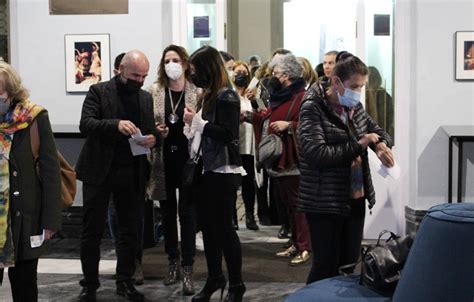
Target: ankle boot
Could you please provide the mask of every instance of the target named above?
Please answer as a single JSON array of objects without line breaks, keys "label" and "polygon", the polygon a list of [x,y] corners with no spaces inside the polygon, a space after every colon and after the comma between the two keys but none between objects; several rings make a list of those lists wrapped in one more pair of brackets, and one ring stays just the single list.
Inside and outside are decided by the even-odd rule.
[{"label": "ankle boot", "polygon": [[164,280],[163,281],[164,285],[171,285],[177,283],[177,282],[180,278],[180,271],[181,269],[179,260],[175,259],[172,259],[169,264],[169,269],[167,274]]},{"label": "ankle boot", "polygon": [[205,302],[209,301],[213,293],[219,289],[221,289],[221,293],[220,300],[222,300],[223,293],[226,286],[226,281],[225,276],[221,275],[217,277],[208,277],[205,284],[203,288],[197,295],[193,296],[191,301],[194,302]]},{"label": "ankle boot", "polygon": [[239,283],[241,284],[229,286],[228,294],[227,295],[224,300],[224,302],[241,302],[243,298],[244,292],[245,294],[246,289],[245,285],[243,283]]},{"label": "ankle boot", "polygon": [[259,228],[257,224],[256,223],[253,213],[247,213],[246,216],[246,228],[250,230],[259,230]]},{"label": "ankle boot", "polygon": [[191,266],[184,266],[183,269],[183,295],[188,296],[188,295],[192,295],[195,293],[193,277],[193,267]]}]

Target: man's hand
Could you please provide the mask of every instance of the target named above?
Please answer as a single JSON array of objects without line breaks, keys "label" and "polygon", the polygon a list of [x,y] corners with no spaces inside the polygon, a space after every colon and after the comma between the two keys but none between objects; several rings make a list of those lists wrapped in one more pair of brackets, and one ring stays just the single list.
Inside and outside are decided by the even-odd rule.
[{"label": "man's hand", "polygon": [[118,128],[119,132],[126,136],[136,134],[138,131],[138,129],[131,121],[127,120],[120,120],[118,126]]},{"label": "man's hand", "polygon": [[287,121],[274,121],[276,122],[272,122],[269,126],[272,130],[278,133],[280,133],[284,131],[289,128],[290,123]]},{"label": "man's hand", "polygon": [[56,231],[45,229],[44,239],[45,241],[49,240],[54,236],[55,232]]},{"label": "man's hand", "polygon": [[156,140],[155,136],[150,134],[145,136],[146,139],[142,141],[138,141],[137,144],[144,147],[148,148],[152,148],[156,144]]},{"label": "man's hand", "polygon": [[383,165],[387,166],[388,167],[393,167],[395,163],[393,153],[391,149],[387,147],[385,143],[380,143],[376,145],[376,154],[381,161]]},{"label": "man's hand", "polygon": [[169,133],[169,128],[165,125],[167,124],[158,124],[156,128],[157,130],[160,134],[163,139],[167,138],[167,137]]},{"label": "man's hand", "polygon": [[186,124],[190,126],[194,117],[194,116],[196,113],[193,109],[187,106],[186,106],[184,110],[184,114],[183,119]]}]

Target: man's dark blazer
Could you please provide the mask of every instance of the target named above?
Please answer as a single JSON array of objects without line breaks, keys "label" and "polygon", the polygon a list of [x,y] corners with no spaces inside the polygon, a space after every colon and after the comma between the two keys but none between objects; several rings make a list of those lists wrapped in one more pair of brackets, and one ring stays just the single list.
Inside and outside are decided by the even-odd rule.
[{"label": "man's dark blazer", "polygon": [[[115,77],[109,81],[96,84],[91,86],[83,104],[81,118],[79,127],[82,134],[86,135],[86,140],[78,159],[76,166],[77,178],[85,183],[93,185],[102,185],[107,178],[115,153],[118,140],[123,135],[118,130],[118,126],[120,119],[118,117],[118,103],[120,100]],[[156,138],[157,143],[155,147],[161,145],[161,139],[155,127],[153,112],[153,103],[151,95],[143,90],[139,90],[139,103],[141,127],[142,135],[153,134]],[[140,156],[140,182],[139,180],[140,188],[144,187],[146,179],[149,175],[149,166],[146,156]]]}]

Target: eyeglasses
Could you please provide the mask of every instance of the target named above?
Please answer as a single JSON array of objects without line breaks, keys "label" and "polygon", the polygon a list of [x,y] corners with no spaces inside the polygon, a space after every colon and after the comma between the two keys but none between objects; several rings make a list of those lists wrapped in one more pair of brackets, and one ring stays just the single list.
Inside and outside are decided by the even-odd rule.
[{"label": "eyeglasses", "polygon": [[272,76],[277,77],[277,74],[281,75],[284,73],[280,72],[277,72],[273,71],[272,74]]}]

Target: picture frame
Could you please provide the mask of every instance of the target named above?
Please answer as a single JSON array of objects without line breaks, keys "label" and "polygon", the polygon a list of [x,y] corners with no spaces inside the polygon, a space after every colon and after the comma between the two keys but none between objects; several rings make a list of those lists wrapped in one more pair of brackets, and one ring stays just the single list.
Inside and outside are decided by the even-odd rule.
[{"label": "picture frame", "polygon": [[457,31],[455,34],[455,78],[460,81],[467,80],[474,80],[474,31]]},{"label": "picture frame", "polygon": [[65,34],[65,58],[66,80],[66,92],[87,92],[90,86],[97,83],[110,80],[110,34]]}]

